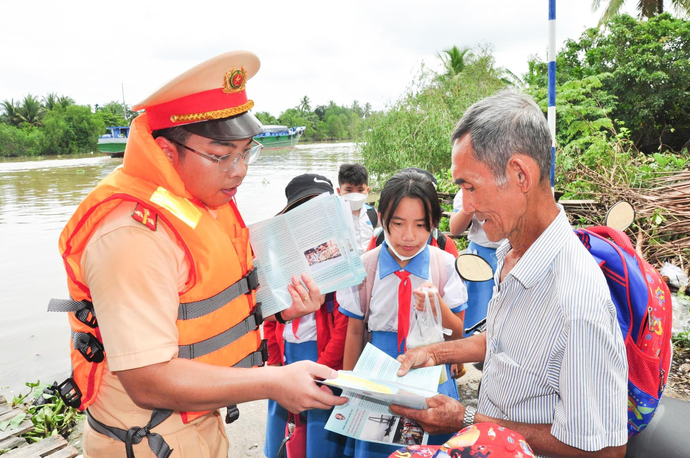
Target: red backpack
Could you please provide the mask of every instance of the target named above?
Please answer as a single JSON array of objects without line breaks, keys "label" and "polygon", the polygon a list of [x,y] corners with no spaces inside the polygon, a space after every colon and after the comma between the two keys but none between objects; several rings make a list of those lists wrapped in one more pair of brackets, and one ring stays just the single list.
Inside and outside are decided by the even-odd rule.
[{"label": "red backpack", "polygon": [[636,435],[648,425],[658,405],[669,374],[672,351],[671,342],[672,308],[670,291],[660,275],[653,267],[637,254],[630,240],[624,232],[604,226],[575,230],[576,235],[596,260],[605,275],[617,313],[619,323],[624,338],[629,368],[628,385],[628,423],[629,437]]}]

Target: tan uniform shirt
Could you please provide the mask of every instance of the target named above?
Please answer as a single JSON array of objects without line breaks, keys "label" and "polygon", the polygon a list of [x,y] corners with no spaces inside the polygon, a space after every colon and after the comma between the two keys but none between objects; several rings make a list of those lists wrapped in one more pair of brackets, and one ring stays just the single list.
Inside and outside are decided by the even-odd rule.
[{"label": "tan uniform shirt", "polygon": [[[190,266],[182,248],[169,228],[159,218],[157,231],[153,231],[131,217],[135,207],[134,203],[124,202],[108,214],[95,230],[88,244],[82,259],[84,278],[90,289],[107,356],[103,380],[96,401],[88,408],[92,415],[104,424],[124,429],[134,426],[145,426],[150,419],[151,411],[137,407],[126,393],[115,372],[166,362],[178,356],[178,331],[176,325],[180,292],[187,281]],[[152,431],[162,435],[173,451],[173,457],[227,457],[228,443],[223,424],[218,413],[202,417],[188,424],[183,424],[179,412],[175,412]],[[125,456],[125,444],[94,432],[87,424],[84,431],[84,456],[97,458]],[[145,438],[140,444],[133,446],[137,458],[154,457]]]}]

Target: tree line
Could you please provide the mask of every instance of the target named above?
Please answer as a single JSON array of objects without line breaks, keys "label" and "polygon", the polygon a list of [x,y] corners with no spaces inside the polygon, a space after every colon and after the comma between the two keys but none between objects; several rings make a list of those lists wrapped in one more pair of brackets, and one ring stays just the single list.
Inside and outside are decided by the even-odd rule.
[{"label": "tree line", "polygon": [[296,106],[281,113],[277,118],[267,112],[257,112],[257,117],[265,125],[284,125],[289,127],[302,126],[306,128],[302,139],[314,141],[357,139],[365,129],[367,129],[375,112],[373,111],[370,103],[361,104],[356,99],[349,107],[337,105],[333,100],[326,105],[319,105],[312,109],[311,102],[308,96],[304,96]]},{"label": "tree line", "polygon": [[104,134],[107,126],[127,126],[137,114],[115,101],[102,106],[96,105],[93,109],[89,106],[78,105],[71,97],[50,93],[40,98],[31,94],[26,95],[22,100],[3,100],[0,104],[0,156],[30,156],[87,153],[97,150],[98,136]]},{"label": "tree line", "polygon": [[[128,126],[137,114],[127,106],[115,101],[102,105],[89,106],[77,105],[71,97],[50,93],[40,98],[30,94],[19,100],[5,100],[0,103],[0,156],[32,156],[97,152],[98,136],[105,133],[105,128],[111,126]],[[369,102],[361,105],[357,100],[348,107],[338,105],[331,100],[328,105],[318,105],[312,110],[309,96],[304,96],[298,105],[283,112],[277,118],[266,112],[260,112],[256,115],[264,124],[285,125],[289,127],[306,126],[303,139],[313,141],[358,139],[375,114]]]}]

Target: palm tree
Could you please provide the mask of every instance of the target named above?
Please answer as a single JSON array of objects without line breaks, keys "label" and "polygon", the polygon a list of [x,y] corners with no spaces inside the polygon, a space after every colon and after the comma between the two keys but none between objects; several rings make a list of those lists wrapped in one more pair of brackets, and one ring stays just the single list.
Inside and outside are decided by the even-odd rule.
[{"label": "palm tree", "polygon": [[300,110],[306,113],[310,112],[311,110],[309,97],[305,95],[300,102],[299,106]]},{"label": "palm tree", "polygon": [[47,95],[42,98],[43,106],[48,110],[53,110],[58,104],[58,97],[57,93],[48,93]]},{"label": "palm tree", "polygon": [[13,99],[9,101],[5,99],[1,104],[0,102],[0,107],[4,113],[0,116],[0,120],[5,123],[16,126],[20,123],[18,112],[18,107]]},{"label": "palm tree", "polygon": [[351,106],[351,110],[356,113],[358,117],[363,117],[364,115],[364,111],[357,100],[354,100]]},{"label": "palm tree", "polygon": [[64,109],[71,105],[75,104],[75,100],[68,96],[61,96],[57,99],[57,103],[61,105]]},{"label": "palm tree", "polygon": [[370,103],[368,102],[367,102],[364,107],[364,116],[365,118],[370,116],[372,112],[372,107]]},{"label": "palm tree", "polygon": [[442,52],[445,54],[439,53],[438,55],[443,64],[445,72],[438,77],[442,80],[450,79],[455,77],[465,69],[466,64],[465,60],[471,56],[470,48],[466,48],[459,49],[456,45],[451,48]]},{"label": "palm tree", "polygon": [[[664,0],[637,0],[637,8],[640,19],[645,18],[650,18],[656,15],[664,12]],[[600,20],[600,24],[612,18],[620,13],[622,8],[626,0],[608,0],[608,4]],[[690,15],[690,0],[669,0],[673,8],[679,15],[685,16]],[[597,11],[602,5],[602,0],[592,0],[592,10]]]},{"label": "palm tree", "polygon": [[41,104],[37,98],[30,94],[28,94],[19,106],[17,112],[21,124],[22,123],[26,123],[33,126],[40,126],[42,117],[45,113],[45,109]]}]

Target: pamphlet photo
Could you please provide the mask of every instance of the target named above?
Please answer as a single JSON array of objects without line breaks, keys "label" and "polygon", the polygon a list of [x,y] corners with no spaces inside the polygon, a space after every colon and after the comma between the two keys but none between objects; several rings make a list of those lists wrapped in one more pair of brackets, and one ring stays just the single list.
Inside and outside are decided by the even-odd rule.
[{"label": "pamphlet photo", "polygon": [[409,445],[423,445],[424,432],[422,428],[414,421],[400,417],[393,440],[394,443]]},{"label": "pamphlet photo", "polygon": [[340,261],[336,259],[342,256],[342,254],[335,239],[331,239],[314,247],[304,251],[304,255],[310,267],[313,272],[321,270]]},{"label": "pamphlet photo", "polygon": [[381,415],[371,416],[368,417],[360,435],[360,439],[368,441],[375,441],[379,442],[392,443],[394,442],[394,438],[397,434],[397,428],[399,421],[401,418],[397,416],[380,414]]}]

